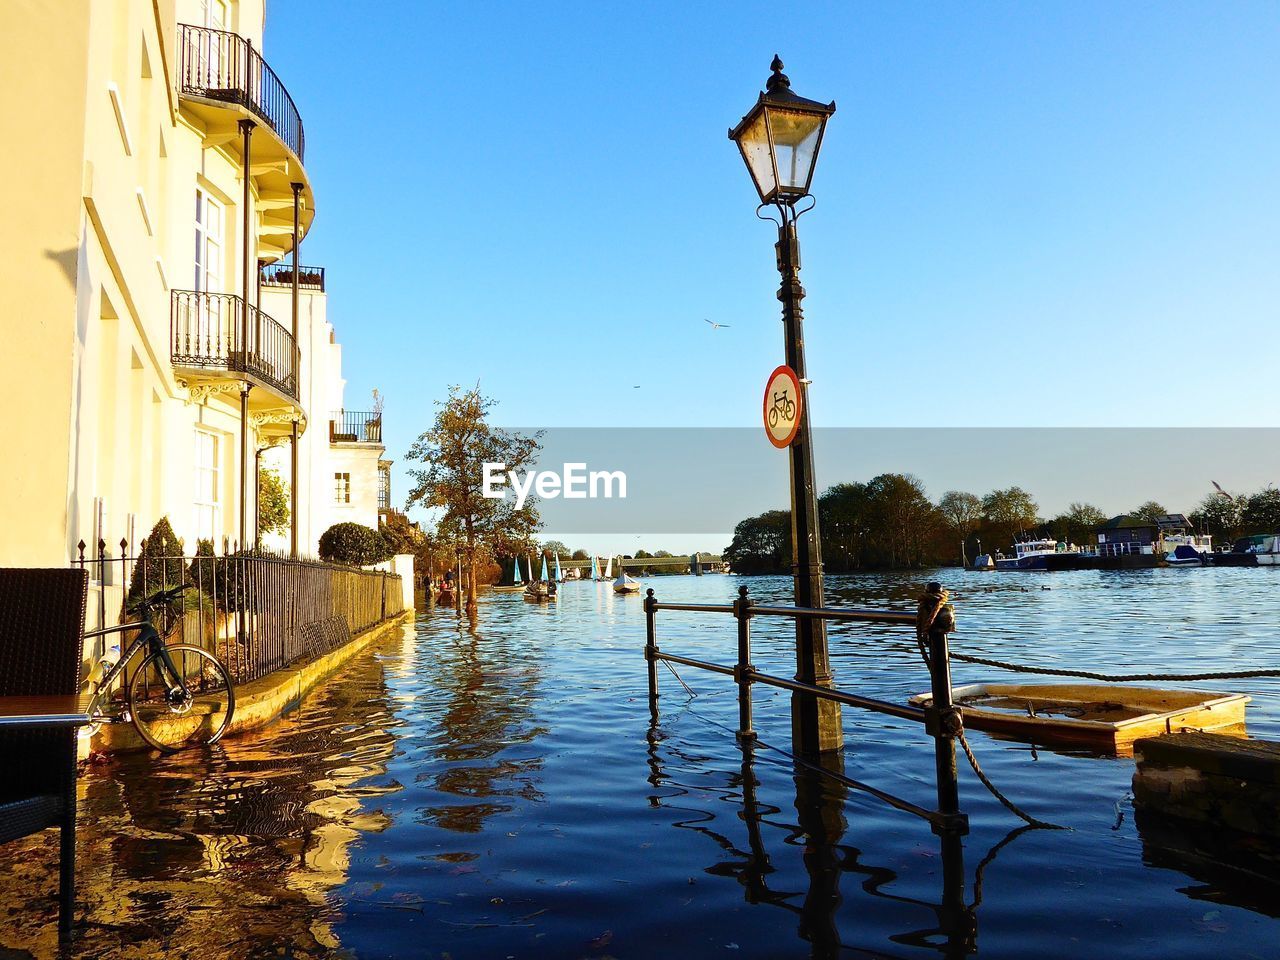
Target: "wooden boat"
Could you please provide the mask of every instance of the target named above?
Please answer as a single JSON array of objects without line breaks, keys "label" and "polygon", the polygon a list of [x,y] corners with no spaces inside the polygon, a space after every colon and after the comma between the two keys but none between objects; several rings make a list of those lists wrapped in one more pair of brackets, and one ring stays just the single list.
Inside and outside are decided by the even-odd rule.
[{"label": "wooden boat", "polygon": [[531,581],[524,591],[524,599],[529,602],[539,603],[558,601],[558,593],[550,588],[549,583],[542,581]]},{"label": "wooden boat", "polygon": [[624,572],[620,571],[618,578],[613,583],[613,592],[620,594],[625,594],[638,593],[641,588],[641,582],[630,577]]},{"label": "wooden boat", "polygon": [[[1246,704],[1251,700],[1247,695],[1185,690],[1177,690],[1095,683],[1032,684],[979,683],[953,687],[953,698],[962,711],[965,726],[1047,746],[1077,747],[1128,754],[1135,739],[1170,732],[1217,730],[1230,733],[1233,727],[1243,732]],[[931,693],[911,697],[912,705],[927,706],[932,700]]]}]

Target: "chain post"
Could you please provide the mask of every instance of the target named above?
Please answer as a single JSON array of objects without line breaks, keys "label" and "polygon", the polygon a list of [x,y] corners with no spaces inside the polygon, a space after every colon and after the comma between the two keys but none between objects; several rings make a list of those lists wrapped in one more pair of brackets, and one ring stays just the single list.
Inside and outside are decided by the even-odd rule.
[{"label": "chain post", "polygon": [[646,620],[646,643],[644,655],[647,662],[648,688],[651,711],[656,711],[656,703],[659,696],[657,677],[657,655],[659,651],[656,634],[656,620],[657,602],[652,588],[648,588],[644,603],[644,608]]}]

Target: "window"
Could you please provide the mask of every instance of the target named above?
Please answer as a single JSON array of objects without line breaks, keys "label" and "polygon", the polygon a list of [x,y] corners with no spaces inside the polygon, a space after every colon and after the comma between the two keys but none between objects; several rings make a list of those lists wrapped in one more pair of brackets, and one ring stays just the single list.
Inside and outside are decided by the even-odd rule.
[{"label": "window", "polygon": [[351,491],[350,472],[342,472],[340,473],[335,473],[335,503],[342,504],[349,504]]},{"label": "window", "polygon": [[390,479],[390,474],[389,470],[380,468],[378,475],[378,508],[381,510],[388,510],[391,506]]},{"label": "window", "polygon": [[206,539],[216,543],[221,530],[219,459],[219,437],[209,432],[197,428],[195,432],[194,453],[194,506],[196,535],[198,539]]},{"label": "window", "polygon": [[195,270],[194,287],[195,291],[221,292],[222,279],[224,234],[223,230],[224,210],[223,205],[202,190],[197,189],[195,211]]}]

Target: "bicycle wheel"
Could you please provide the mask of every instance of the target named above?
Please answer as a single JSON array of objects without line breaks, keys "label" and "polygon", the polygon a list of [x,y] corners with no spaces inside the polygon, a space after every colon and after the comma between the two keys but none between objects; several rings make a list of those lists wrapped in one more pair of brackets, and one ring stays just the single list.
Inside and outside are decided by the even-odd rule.
[{"label": "bicycle wheel", "polygon": [[778,416],[778,409],[776,405],[769,410],[768,419],[768,424],[770,428],[774,428],[777,426]]},{"label": "bicycle wheel", "polygon": [[130,681],[129,702],[133,723],[144,740],[159,751],[170,753],[187,747],[216,742],[225,732],[234,712],[234,693],[230,678],[223,664],[210,653],[196,646],[181,644],[167,647],[167,653],[182,682],[177,684],[162,655],[154,653],[147,657]]}]

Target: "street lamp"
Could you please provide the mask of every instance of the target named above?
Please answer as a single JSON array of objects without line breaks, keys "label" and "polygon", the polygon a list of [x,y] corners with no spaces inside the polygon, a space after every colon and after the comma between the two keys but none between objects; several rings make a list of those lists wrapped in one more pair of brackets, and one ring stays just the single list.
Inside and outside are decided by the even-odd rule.
[{"label": "street lamp", "polygon": [[[809,189],[827,121],[835,111],[835,103],[824,104],[793,94],[781,60],[775,55],[771,65],[772,74],[752,109],[728,135],[737,144],[760,198],[760,209],[772,205],[778,212],[777,264],[782,280],[777,296],[782,305],[786,361],[801,382],[800,424],[789,449],[791,492],[791,526],[795,602],[800,608],[824,607],[822,561],[812,451],[808,381],[805,365],[801,302],[806,294],[799,280],[800,260],[795,221],[813,206]],[[806,694],[792,693],[792,741],[800,751],[812,754],[841,748],[840,704]],[[796,617],[797,681],[829,687],[832,681],[824,621],[815,617]],[[797,205],[808,197],[809,205]]]}]

